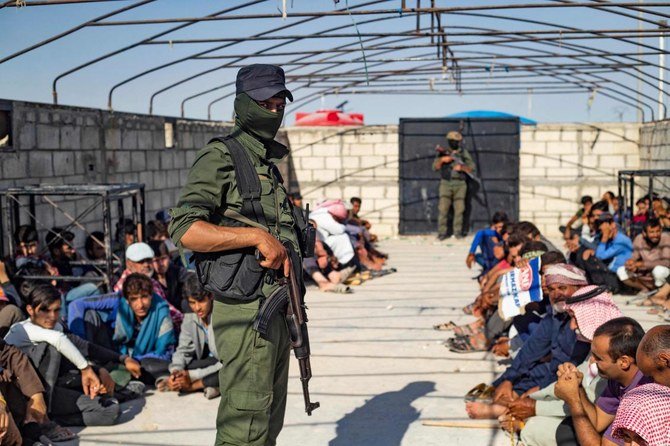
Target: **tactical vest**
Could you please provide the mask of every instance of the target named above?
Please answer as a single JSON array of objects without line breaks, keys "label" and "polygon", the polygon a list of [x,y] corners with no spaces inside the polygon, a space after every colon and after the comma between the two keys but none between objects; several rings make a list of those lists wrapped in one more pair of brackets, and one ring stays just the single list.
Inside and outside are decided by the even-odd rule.
[{"label": "tactical vest", "polygon": [[[196,272],[203,288],[215,296],[242,301],[251,301],[266,297],[263,287],[272,285],[276,280],[277,271],[270,271],[260,266],[258,254],[253,247],[210,253],[194,253]],[[275,212],[274,225],[268,223],[261,201],[262,187],[260,179],[248,152],[234,137],[215,137],[207,143],[220,142],[226,146],[233,161],[236,185],[242,199],[242,206],[239,212],[229,208],[225,209],[222,222],[224,226],[253,227],[272,233],[276,237],[280,237],[280,206],[277,188],[283,187],[283,179],[275,163],[268,162],[272,177],[275,202]],[[298,280],[304,296],[304,284],[302,276],[302,256],[313,256],[313,235],[311,239],[311,253],[310,249],[310,233],[313,227],[309,225],[301,210],[291,206],[291,213],[293,217],[293,226],[300,249],[300,253],[291,242],[283,242],[294,266],[293,272]]]}]

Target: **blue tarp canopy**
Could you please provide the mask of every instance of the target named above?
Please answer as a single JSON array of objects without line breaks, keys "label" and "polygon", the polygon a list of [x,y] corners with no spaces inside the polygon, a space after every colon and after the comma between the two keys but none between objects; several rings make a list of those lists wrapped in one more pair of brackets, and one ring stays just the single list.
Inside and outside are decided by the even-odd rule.
[{"label": "blue tarp canopy", "polygon": [[449,118],[460,118],[464,119],[469,118],[514,118],[518,117],[521,124],[526,125],[537,125],[537,121],[532,120],[524,117],[518,116],[503,112],[484,110],[474,110],[470,111],[458,113],[447,116]]}]

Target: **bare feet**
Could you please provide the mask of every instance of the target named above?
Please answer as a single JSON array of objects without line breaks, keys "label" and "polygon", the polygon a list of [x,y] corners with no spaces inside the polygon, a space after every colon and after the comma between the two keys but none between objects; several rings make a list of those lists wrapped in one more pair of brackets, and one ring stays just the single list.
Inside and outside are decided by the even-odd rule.
[{"label": "bare feet", "polygon": [[496,419],[507,411],[507,407],[499,404],[488,404],[480,402],[466,402],[466,411],[469,417],[473,419]]}]

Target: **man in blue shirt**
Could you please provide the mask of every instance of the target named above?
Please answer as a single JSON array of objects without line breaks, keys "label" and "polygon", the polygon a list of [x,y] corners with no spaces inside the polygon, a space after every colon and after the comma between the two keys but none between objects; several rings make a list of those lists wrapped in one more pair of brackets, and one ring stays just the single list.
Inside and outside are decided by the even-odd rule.
[{"label": "man in blue shirt", "polygon": [[598,218],[596,222],[596,226],[601,234],[600,241],[595,252],[596,257],[604,262],[612,273],[616,273],[617,269],[625,265],[626,261],[631,258],[633,251],[633,245],[631,239],[624,234],[620,232],[618,227],[610,213],[604,212]]},{"label": "man in blue shirt", "polygon": [[[469,253],[466,259],[466,266],[470,269],[475,261],[483,268],[482,274],[488,272],[498,261],[494,254],[494,247],[502,241],[502,235],[508,220],[506,213],[502,211],[498,211],[493,215],[490,228],[479,230],[476,234],[471,245]],[[476,252],[479,247],[479,253]]]}]

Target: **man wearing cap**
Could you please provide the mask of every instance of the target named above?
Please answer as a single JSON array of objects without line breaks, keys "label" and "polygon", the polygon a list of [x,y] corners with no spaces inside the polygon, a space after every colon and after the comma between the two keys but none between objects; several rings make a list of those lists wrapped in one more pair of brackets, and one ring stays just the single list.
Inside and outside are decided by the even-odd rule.
[{"label": "man wearing cap", "polygon": [[[246,152],[261,181],[262,193],[260,200],[262,211],[254,223],[259,223],[261,218],[267,222],[267,228],[241,224],[228,218],[233,210],[238,216],[242,211],[243,201],[240,194],[229,145],[235,142],[213,139],[197,155],[176,207],[171,209],[170,236],[178,246],[200,253],[216,253],[244,249],[257,250],[264,276],[256,290],[266,299],[278,286],[274,269],[289,275],[287,251],[278,239],[289,246],[294,253],[300,253],[296,225],[286,191],[272,166],[288,154],[287,147],[273,140],[282,123],[286,99],[294,100],[286,86],[284,72],[279,66],[257,64],[244,67],[237,73],[235,105],[235,122],[231,136]],[[243,301],[216,295],[212,317],[217,351],[223,365],[219,376],[221,397],[217,419],[216,445],[274,445],[282,427],[286,403],[290,343],[284,317],[277,311],[270,321],[266,337],[262,338],[252,327],[259,311],[259,300]]]},{"label": "man wearing cap", "polygon": [[113,292],[122,292],[125,281],[127,277],[134,273],[141,274],[149,278],[151,281],[154,293],[166,301],[168,305],[171,319],[178,332],[184,315],[168,301],[165,291],[159,282],[153,278],[155,273],[154,266],[154,260],[155,254],[152,248],[148,244],[141,242],[130,244],[125,252],[126,264],[126,268],[116,283],[113,288]]},{"label": "man wearing cap", "polygon": [[450,234],[447,225],[447,217],[449,210],[452,205],[454,210],[453,223],[453,232],[459,239],[467,233],[467,228],[463,228],[463,219],[467,189],[466,177],[475,170],[475,165],[468,151],[460,146],[463,138],[460,132],[450,131],[447,135],[448,149],[444,149],[438,145],[438,153],[433,164],[433,170],[438,171],[441,177],[439,189],[438,220],[438,240],[445,240]]}]

